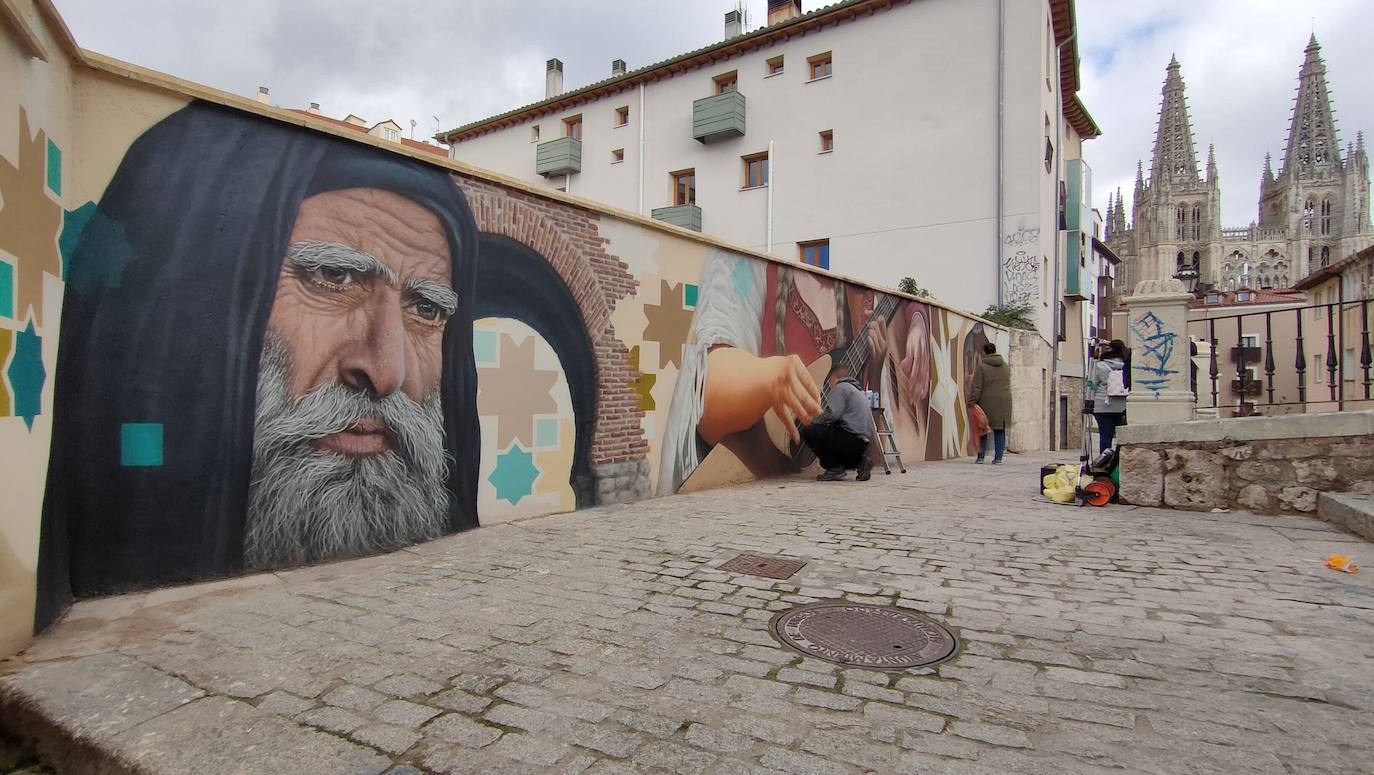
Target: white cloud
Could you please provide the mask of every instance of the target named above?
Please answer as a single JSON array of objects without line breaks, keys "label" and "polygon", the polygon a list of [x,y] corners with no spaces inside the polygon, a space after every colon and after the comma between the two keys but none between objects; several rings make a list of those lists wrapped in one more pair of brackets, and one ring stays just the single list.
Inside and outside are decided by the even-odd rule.
[{"label": "white cloud", "polygon": [[[239,0],[231,4],[206,0],[55,0],[81,46],[239,94],[252,95],[260,85],[270,86],[273,103],[296,108],[317,100],[326,114],[339,117],[351,112],[374,122],[390,117],[404,126],[417,119],[417,138],[433,135],[435,114],[446,129],[543,98],[544,60],[562,58],[568,89],[607,77],[611,59],[624,58],[632,69],[718,41],[723,33],[723,13],[734,7],[734,0],[709,3],[661,0],[447,0],[439,4],[377,3],[372,0]],[[1223,190],[1223,225],[1242,226],[1254,218],[1264,152],[1281,155],[1303,50],[1314,24],[1323,48],[1342,141],[1353,141],[1356,128],[1374,129],[1374,62],[1365,34],[1369,0],[1326,0],[1318,5],[1280,0],[1080,0],[1077,4],[1084,102],[1105,133],[1085,146],[1085,155],[1095,172],[1095,203],[1100,208],[1117,185],[1130,197],[1137,159],[1149,163],[1165,67],[1174,52],[1182,64],[1201,165],[1209,143],[1215,143]],[[747,0],[756,27],[766,16],[765,0]],[[819,0],[805,0],[806,11],[820,6]]]}]

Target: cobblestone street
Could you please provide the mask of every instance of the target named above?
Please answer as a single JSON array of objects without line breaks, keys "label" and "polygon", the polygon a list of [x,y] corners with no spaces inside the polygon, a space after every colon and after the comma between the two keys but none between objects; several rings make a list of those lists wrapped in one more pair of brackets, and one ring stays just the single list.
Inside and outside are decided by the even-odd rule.
[{"label": "cobblestone street", "polygon": [[[82,603],[7,670],[0,710],[34,734],[75,741],[66,761],[135,763],[150,772],[987,773],[1366,773],[1374,771],[1374,574],[1345,575],[1323,568],[1325,555],[1339,551],[1374,569],[1372,546],[1315,519],[1052,505],[1034,494],[1041,455],[1014,456],[1005,467],[974,466],[967,460],[923,465],[864,484],[785,480],[487,527],[379,558]],[[959,656],[933,669],[887,672],[848,669],[798,656],[769,635],[770,618],[794,605],[836,597],[915,608],[955,629],[962,642]],[[787,582],[723,573],[714,568],[742,551],[802,558],[807,565]]]}]

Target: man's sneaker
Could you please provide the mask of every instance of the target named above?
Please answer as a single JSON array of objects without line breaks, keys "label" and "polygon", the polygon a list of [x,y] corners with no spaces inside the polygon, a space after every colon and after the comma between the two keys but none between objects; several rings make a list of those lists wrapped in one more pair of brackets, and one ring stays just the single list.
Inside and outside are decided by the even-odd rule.
[{"label": "man's sneaker", "polygon": [[976,464],[982,464],[985,462],[983,457],[977,457],[974,462]]},{"label": "man's sneaker", "polygon": [[847,477],[847,473],[845,469],[841,468],[835,468],[833,469],[827,469],[816,477],[818,481],[844,481]]},{"label": "man's sneaker", "polygon": [[856,476],[856,481],[867,481],[871,478],[871,474],[874,463],[870,457],[865,456],[859,466]]},{"label": "man's sneaker", "polygon": [[1003,459],[998,458],[991,461],[992,465],[1000,465],[1003,463]]}]

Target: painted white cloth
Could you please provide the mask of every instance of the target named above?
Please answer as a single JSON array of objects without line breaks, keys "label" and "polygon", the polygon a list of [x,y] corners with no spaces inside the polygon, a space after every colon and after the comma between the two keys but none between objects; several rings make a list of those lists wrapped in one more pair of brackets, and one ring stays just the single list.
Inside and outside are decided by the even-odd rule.
[{"label": "painted white cloth", "polygon": [[674,387],[662,449],[656,493],[661,495],[675,492],[698,465],[703,457],[696,430],[704,412],[704,396],[710,348],[717,345],[736,347],[755,355],[759,355],[766,288],[766,266],[764,262],[715,249],[708,255],[699,287],[698,300],[688,340],[684,347],[681,369]]}]

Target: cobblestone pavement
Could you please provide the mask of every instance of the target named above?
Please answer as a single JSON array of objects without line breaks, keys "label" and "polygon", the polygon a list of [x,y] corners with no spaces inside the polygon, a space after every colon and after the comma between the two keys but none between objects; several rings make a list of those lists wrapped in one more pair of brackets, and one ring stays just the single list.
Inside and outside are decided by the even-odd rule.
[{"label": "cobblestone pavement", "polygon": [[[1341,550],[1374,567],[1372,546],[1314,519],[1053,505],[1034,495],[1040,454],[992,468],[963,461],[924,465],[865,484],[786,480],[482,528],[383,557],[84,603],[22,658],[3,682],[0,710],[15,728],[57,727],[84,749],[155,772],[562,772],[787,773],[1372,772],[1374,763],[1374,574],[1343,575],[1323,568],[1324,556]],[[784,650],[768,633],[770,618],[793,605],[836,597],[909,606],[955,627],[964,644],[958,657],[934,669],[888,672],[845,669]],[[714,570],[741,550],[803,558],[808,565],[785,583]]]}]

